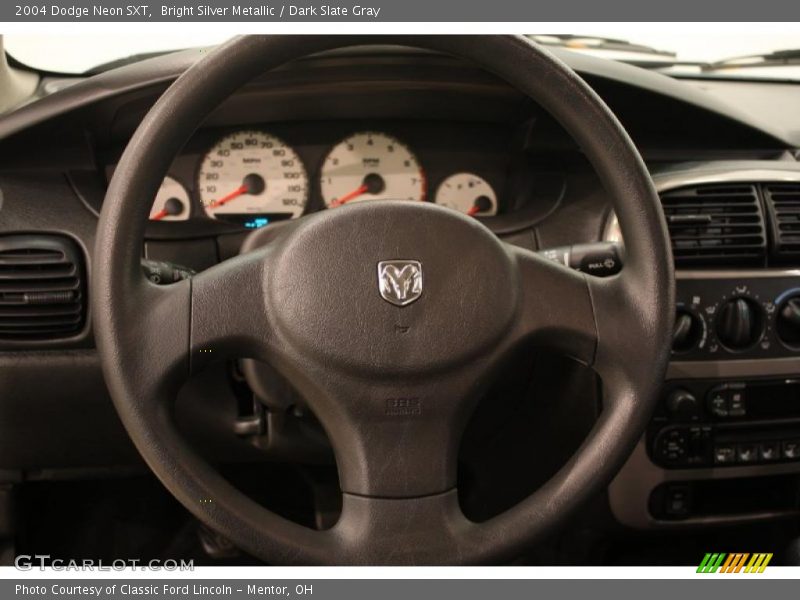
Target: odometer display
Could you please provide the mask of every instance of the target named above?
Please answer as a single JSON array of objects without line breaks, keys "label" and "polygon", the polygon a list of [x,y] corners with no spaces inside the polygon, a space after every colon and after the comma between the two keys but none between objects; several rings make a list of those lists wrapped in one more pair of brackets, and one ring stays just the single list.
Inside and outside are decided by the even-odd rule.
[{"label": "odometer display", "polygon": [[219,140],[203,159],[198,172],[198,189],[200,198],[207,214],[211,217],[241,224],[245,221],[254,222],[257,216],[263,224],[273,221],[299,217],[304,211],[308,198],[308,178],[304,165],[294,150],[278,138],[265,132],[253,131],[238,131]]}]

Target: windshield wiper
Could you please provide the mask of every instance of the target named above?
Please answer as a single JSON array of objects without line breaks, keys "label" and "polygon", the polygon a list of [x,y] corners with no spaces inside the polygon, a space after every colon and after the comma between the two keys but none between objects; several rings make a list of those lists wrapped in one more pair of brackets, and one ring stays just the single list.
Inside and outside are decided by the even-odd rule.
[{"label": "windshield wiper", "polygon": [[677,65],[676,53],[670,51],[660,50],[649,46],[633,43],[625,40],[591,35],[561,34],[532,34],[527,37],[545,46],[553,46],[580,51],[592,52],[596,51],[606,53],[619,53],[621,57],[617,60],[639,66],[651,68],[659,68]]},{"label": "windshield wiper", "polygon": [[768,53],[729,58],[702,66],[702,71],[716,71],[729,69],[752,68],[784,66],[795,66],[800,65],[800,48],[796,49],[779,50]]},{"label": "windshield wiper", "polygon": [[637,44],[624,40],[599,36],[567,34],[533,34],[527,36],[544,45],[553,45],[567,48],[593,50],[611,50],[633,52],[675,58],[675,53],[661,50],[648,46]]}]

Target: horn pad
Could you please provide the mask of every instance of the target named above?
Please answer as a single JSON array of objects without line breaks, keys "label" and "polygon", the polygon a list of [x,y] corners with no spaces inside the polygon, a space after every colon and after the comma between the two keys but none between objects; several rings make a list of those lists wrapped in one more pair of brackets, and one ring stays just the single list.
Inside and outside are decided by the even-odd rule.
[{"label": "horn pad", "polygon": [[518,301],[514,265],[502,242],[475,219],[430,203],[406,201],[361,202],[308,216],[288,235],[270,261],[267,284],[268,306],[277,335],[300,352],[314,354],[318,360],[361,372],[421,373],[468,361],[498,341],[511,324]]}]

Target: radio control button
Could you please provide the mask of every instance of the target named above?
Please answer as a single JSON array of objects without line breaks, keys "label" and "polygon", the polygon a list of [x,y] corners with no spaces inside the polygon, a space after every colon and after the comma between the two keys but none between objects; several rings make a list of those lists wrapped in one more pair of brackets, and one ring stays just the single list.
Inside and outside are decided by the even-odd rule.
[{"label": "radio control button", "polygon": [[734,445],[730,444],[724,444],[722,445],[718,445],[714,447],[714,462],[717,464],[731,464],[735,462],[736,456],[736,449]]},{"label": "radio control button", "polygon": [[796,440],[789,440],[782,443],[782,455],[784,459],[795,460],[800,458],[800,441]]},{"label": "radio control button", "polygon": [[727,418],[730,414],[730,400],[728,390],[723,387],[718,387],[711,391],[708,398],[707,404],[709,412],[714,416],[718,418]]},{"label": "radio control button", "polygon": [[664,462],[675,463],[685,460],[687,448],[687,434],[685,430],[676,428],[662,432],[657,439],[655,448],[657,456]]},{"label": "radio control button", "polygon": [[668,413],[672,416],[678,419],[689,419],[695,417],[698,410],[698,402],[694,395],[690,392],[684,389],[676,389],[667,396],[665,406]]},{"label": "radio control button", "polygon": [[772,461],[780,459],[780,442],[762,442],[759,447],[759,457],[761,461]]},{"label": "radio control button", "polygon": [[748,443],[750,444],[738,444],[736,454],[737,462],[742,463],[753,463],[757,461],[758,457],[758,448],[756,444]]},{"label": "radio control button", "polygon": [[734,389],[729,389],[729,403],[728,407],[730,417],[741,417],[746,415],[745,398],[745,394],[744,389]]}]

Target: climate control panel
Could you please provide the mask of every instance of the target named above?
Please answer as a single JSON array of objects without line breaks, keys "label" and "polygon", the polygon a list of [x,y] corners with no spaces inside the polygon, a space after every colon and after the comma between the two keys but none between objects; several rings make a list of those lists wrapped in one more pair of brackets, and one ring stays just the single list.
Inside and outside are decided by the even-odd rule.
[{"label": "climate control panel", "polygon": [[783,271],[778,274],[768,271],[758,271],[747,277],[737,273],[713,272],[678,273],[676,298],[677,302],[675,328],[673,334],[673,360],[716,360],[800,356],[800,272],[796,275]]}]

